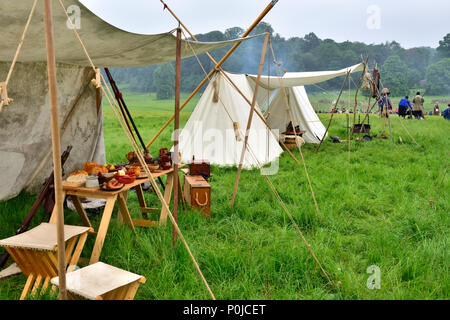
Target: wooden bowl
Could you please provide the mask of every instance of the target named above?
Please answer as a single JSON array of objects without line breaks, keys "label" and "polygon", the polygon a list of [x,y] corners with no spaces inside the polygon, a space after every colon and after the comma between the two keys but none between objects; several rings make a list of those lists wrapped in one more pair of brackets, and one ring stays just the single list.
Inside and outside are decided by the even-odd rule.
[{"label": "wooden bowl", "polygon": [[154,171],[159,169],[160,165],[159,167],[159,164],[148,164],[148,168],[150,171]]}]

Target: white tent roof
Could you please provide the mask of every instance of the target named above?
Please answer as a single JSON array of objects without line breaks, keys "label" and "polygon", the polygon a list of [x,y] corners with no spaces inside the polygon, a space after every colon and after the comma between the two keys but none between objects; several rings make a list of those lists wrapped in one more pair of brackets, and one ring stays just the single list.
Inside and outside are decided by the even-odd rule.
[{"label": "white tent roof", "polygon": [[[217,73],[203,94],[203,95],[180,135],[180,152],[182,156],[182,162],[189,162],[194,156],[196,160],[204,159],[215,165],[226,166],[239,165],[244,140],[238,142],[235,136],[234,123],[238,122],[241,136],[244,137],[250,110],[249,105],[221,73]],[[243,164],[244,168],[248,169],[269,163],[278,158],[282,152],[278,142],[259,117],[254,114],[251,130],[249,136],[249,144],[252,154],[247,151]],[[253,97],[253,91],[247,80],[245,75],[227,74],[240,89],[247,98],[251,101]],[[215,90],[217,90],[219,97],[218,103],[213,101]],[[260,113],[258,105],[256,110]]]},{"label": "white tent roof", "polygon": [[[66,9],[72,6],[77,6],[80,10],[80,27],[78,31],[92,59],[97,67],[132,67],[164,63],[175,60],[176,37],[169,32],[160,34],[148,35],[131,33],[120,29],[104,21],[93,13],[80,2],[75,0],[63,0]],[[2,32],[2,44],[0,48],[0,61],[12,61],[33,4],[33,0],[22,0],[18,1],[6,0],[0,0],[0,24]],[[56,58],[58,62],[85,66],[89,66],[87,59],[72,30],[67,27],[67,19],[58,1],[53,2],[53,10]],[[45,32],[43,20],[43,2],[39,0],[19,57],[19,62],[37,62],[46,61]],[[186,40],[183,46],[189,49],[181,51],[183,58],[194,56],[191,46],[197,55],[212,50],[227,46],[241,40],[232,41],[203,43],[192,42],[188,45]],[[168,31],[172,29],[177,25],[167,26]]]},{"label": "white tent roof", "polygon": [[[270,78],[266,76],[261,78],[260,84],[263,88],[273,90],[278,89],[283,87],[287,88],[299,86],[303,86],[310,85],[327,81],[346,74],[349,69],[353,73],[358,72],[362,72],[365,66],[361,63],[347,68],[335,71],[327,71],[305,72],[290,72],[286,73],[283,77],[270,77]],[[256,75],[246,75],[251,81],[256,82]]]}]

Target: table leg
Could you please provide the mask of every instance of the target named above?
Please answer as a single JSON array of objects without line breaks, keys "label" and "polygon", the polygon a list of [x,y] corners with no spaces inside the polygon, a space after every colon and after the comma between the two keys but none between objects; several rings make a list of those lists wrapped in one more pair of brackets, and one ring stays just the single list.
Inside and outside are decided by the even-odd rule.
[{"label": "table leg", "polygon": [[98,231],[92,254],[89,263],[90,265],[95,263],[99,261],[99,259],[110,222],[116,200],[117,200],[117,196],[113,196],[107,200]]},{"label": "table leg", "polygon": [[[52,212],[51,219],[50,217],[49,223],[52,224],[56,224],[57,222],[56,206],[55,206]],[[66,193],[63,191],[62,195],[63,199],[65,199]]]},{"label": "table leg", "polygon": [[[167,204],[170,205],[171,198],[172,194],[174,177],[173,173],[171,173],[167,175],[167,180],[164,194],[164,198]],[[163,205],[161,212],[160,221],[160,225],[161,225],[165,226],[167,222],[168,213],[164,206]]]},{"label": "table leg", "polygon": [[136,233],[132,219],[126,203],[126,196],[125,191],[124,193],[120,193],[118,196],[118,201],[119,209],[118,214],[121,215],[123,220],[133,231],[136,235]]},{"label": "table leg", "polygon": [[92,227],[92,226],[88,217],[84,209],[78,196],[70,196],[70,198],[72,201],[76,209],[76,210],[80,217],[86,227]]},{"label": "table leg", "polygon": [[142,214],[144,218],[148,218],[148,214],[142,209],[146,209],[147,208],[146,203],[141,185],[139,185],[135,187],[135,189],[138,199]]},{"label": "table leg", "polygon": [[[117,216],[117,223],[120,225],[122,225],[124,221],[123,219],[123,215],[120,212],[121,208],[119,205],[119,212]],[[128,191],[124,191],[123,193],[122,191],[123,198],[124,196],[125,201],[127,201],[128,195]]]}]

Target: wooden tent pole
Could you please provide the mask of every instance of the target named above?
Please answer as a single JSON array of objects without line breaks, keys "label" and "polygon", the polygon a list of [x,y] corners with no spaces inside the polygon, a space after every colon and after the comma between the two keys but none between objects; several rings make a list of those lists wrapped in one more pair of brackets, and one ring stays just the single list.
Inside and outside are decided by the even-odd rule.
[{"label": "wooden tent pole", "polygon": [[[215,66],[210,72],[197,87],[180,107],[180,111],[184,109],[186,106],[211,77],[214,73],[217,68],[221,66],[238,47],[242,43],[239,40]],[[274,7],[278,0],[272,0],[270,4],[269,4],[255,21],[246,32],[242,35],[241,39],[246,38],[270,11]],[[151,140],[151,141],[146,145],[148,149],[153,143],[161,134],[168,126],[174,119],[174,115],[173,114],[169,120],[166,123]]]},{"label": "wooden tent pole", "polygon": [[[180,111],[180,98],[181,76],[181,49],[182,45],[181,38],[181,28],[177,28],[176,65],[175,93],[175,110],[174,133],[174,155],[173,164],[174,168],[173,195],[173,215],[176,222],[178,223],[178,210],[179,188],[179,177],[178,173],[179,161],[179,133]],[[177,239],[177,232],[174,226],[173,231],[173,246],[175,246]]]},{"label": "wooden tent pole", "polygon": [[237,174],[234,187],[232,199],[231,204],[231,208],[233,208],[241,174],[247,146],[252,122],[256,104],[259,85],[265,59],[265,55],[270,35],[268,32],[265,39],[261,57],[256,83],[253,99],[247,125],[246,133],[243,147]]},{"label": "wooden tent pole", "polygon": [[363,61],[364,67],[363,71],[358,82],[355,95],[355,102],[353,112],[353,124],[352,128],[348,132],[348,159],[350,163],[351,149],[351,140],[353,137],[353,133],[356,122],[356,115],[358,103],[358,96],[366,71],[366,67],[369,57],[368,55],[365,61]]},{"label": "wooden tent pole", "polygon": [[62,301],[67,299],[65,265],[66,265],[65,256],[64,226],[63,205],[62,174],[60,155],[60,136],[59,129],[58,104],[56,74],[56,63],[54,42],[53,23],[51,0],[44,0],[44,15],[46,34],[47,61],[48,67],[48,74],[51,114],[52,144],[53,157],[54,175],[55,205],[55,210],[57,218],[57,238],[59,287],[59,297]]},{"label": "wooden tent pole", "polygon": [[[351,72],[350,68],[347,72],[346,77],[344,81],[337,100],[335,104],[334,110],[337,106],[338,105],[344,89],[347,79],[348,79]],[[320,143],[315,152],[317,154],[328,132],[332,122],[334,115],[334,113],[332,113],[329,123],[323,137],[322,138]]]}]

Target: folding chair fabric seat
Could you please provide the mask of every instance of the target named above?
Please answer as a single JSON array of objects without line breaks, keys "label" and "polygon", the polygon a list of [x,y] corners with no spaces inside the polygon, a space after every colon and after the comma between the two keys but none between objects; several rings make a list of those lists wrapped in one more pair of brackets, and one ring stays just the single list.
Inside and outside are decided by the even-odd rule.
[{"label": "folding chair fabric seat", "polygon": [[[55,224],[43,223],[38,226],[26,232],[6,239],[0,240],[0,246],[18,248],[47,251],[56,251],[57,245],[57,232]],[[83,227],[64,225],[64,241],[66,242],[71,239],[86,232],[91,228],[87,227]]]},{"label": "folding chair fabric seat", "polygon": [[[146,281],[145,277],[135,274],[101,262],[88,266],[66,274],[66,288],[71,298],[75,299],[79,297],[90,300],[133,300],[138,288],[140,284]],[[59,286],[59,277],[56,277],[51,280],[52,285]]]}]

